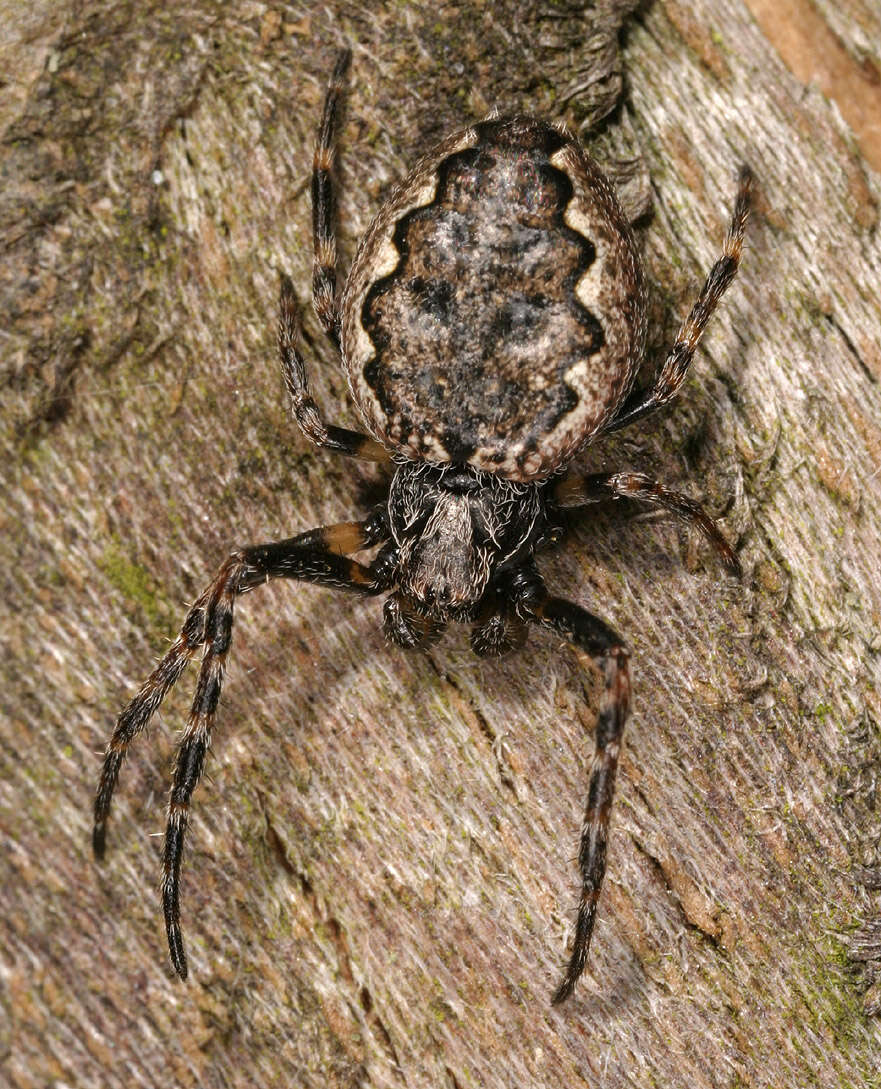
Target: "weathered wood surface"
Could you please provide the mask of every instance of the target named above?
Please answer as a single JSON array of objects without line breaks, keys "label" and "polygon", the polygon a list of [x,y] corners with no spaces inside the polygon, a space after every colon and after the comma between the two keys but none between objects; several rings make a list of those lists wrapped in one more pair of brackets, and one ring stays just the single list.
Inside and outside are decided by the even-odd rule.
[{"label": "weathered wood surface", "polygon": [[[881,458],[881,333],[878,146],[840,119],[855,114],[802,84],[781,62],[791,43],[737,0],[656,1],[627,22],[618,58],[613,5],[534,3],[317,4],[36,2],[3,6],[3,403],[0,947],[2,1084],[30,1086],[591,1086],[877,1086],[879,914],[881,860],[879,678]],[[287,418],[272,342],[278,267],[289,269],[305,301],[310,261],[308,178],[312,139],[332,51],[345,38],[356,47],[342,143],[342,250],[345,263],[384,193],[429,139],[498,105],[589,124],[625,93],[595,145],[603,157],[644,157],[655,208],[641,233],[653,282],[653,350],[669,341],[721,243],[739,161],[749,160],[759,179],[746,259],[677,404],[656,421],[588,452],[584,465],[644,469],[702,499],[738,544],[747,574],[737,585],[678,527],[619,507],[581,521],[545,569],[550,583],[603,613],[632,643],[635,701],[621,770],[610,863],[588,974],[573,1000],[555,1011],[547,1004],[565,954],[576,893],[575,851],[591,747],[595,682],[564,649],[539,636],[510,661],[479,663],[458,634],[427,655],[409,657],[383,644],[378,607],[302,586],[269,586],[242,602],[209,776],[199,789],[182,889],[192,981],[171,981],[156,891],[164,803],[175,736],[192,689],[189,676],[124,768],[103,868],[89,857],[90,806],[102,748],[119,710],[231,544],[277,538],[360,511],[378,474],[311,451]],[[876,94],[881,21],[875,0],[801,1],[846,63],[842,95]],[[307,330],[318,396],[340,422],[352,421],[343,381],[310,315]]]}]

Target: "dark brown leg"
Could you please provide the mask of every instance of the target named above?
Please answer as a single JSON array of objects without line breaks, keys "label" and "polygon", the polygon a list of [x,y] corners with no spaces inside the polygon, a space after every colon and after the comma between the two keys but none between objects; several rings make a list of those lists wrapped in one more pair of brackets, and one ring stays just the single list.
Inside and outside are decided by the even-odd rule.
[{"label": "dark brown leg", "polygon": [[369,595],[379,593],[387,583],[376,578],[371,569],[343,555],[378,543],[386,534],[382,520],[373,517],[367,521],[320,528],[282,542],[240,549],[231,554],[211,583],[190,610],[175,643],[120,716],[106,753],[94,809],[93,848],[98,859],[104,856],[107,820],[121,763],[132,740],[146,725],[199,647],[205,648],[189,719],[177,752],[165,842],[163,878],[163,903],[170,950],[176,972],[184,979],[187,971],[179,924],[179,872],[191,796],[200,778],[221,691],[225,663],[231,639],[235,597],[273,578],[292,578]]},{"label": "dark brown leg", "polygon": [[625,400],[617,415],[605,428],[605,432],[615,431],[628,425],[644,415],[669,402],[677,393],[684,379],[699,341],[720,299],[732,282],[739,266],[746,222],[749,213],[752,176],[750,169],[744,165],[740,170],[735,208],[723,248],[723,256],[717,260],[710,272],[697,301],[680,329],[676,340],[658,373],[652,387],[633,390]]},{"label": "dark brown leg", "polygon": [[384,462],[389,461],[389,454],[378,441],[354,431],[325,423],[309,391],[304,360],[299,350],[300,328],[297,304],[292,283],[286,275],[282,274],[281,281],[278,329],[278,344],[285,384],[291,400],[292,410],[296,421],[306,437],[317,446],[362,459]]},{"label": "dark brown leg", "polygon": [[529,600],[518,609],[523,616],[559,633],[573,645],[593,658],[605,680],[595,735],[595,753],[591,769],[579,854],[582,886],[572,951],[564,977],[551,1000],[558,1005],[570,996],[585,966],[595,919],[597,904],[605,874],[609,817],[612,803],[621,740],[628,713],[630,693],[628,660],[629,654],[618,634],[601,620],[576,604],[544,595],[533,583]]},{"label": "dark brown leg", "polygon": [[638,500],[671,512],[688,524],[696,527],[718,553],[729,572],[739,578],[742,573],[740,562],[716,524],[694,500],[670,489],[644,474],[636,473],[617,473],[580,476],[564,476],[552,487],[551,498],[558,507],[575,508],[609,499],[626,498]]},{"label": "dark brown leg", "polygon": [[[336,241],[334,231],[334,199],[332,178],[336,116],[339,98],[351,55],[349,50],[344,50],[338,56],[327,92],[313,160],[312,192],[314,257],[313,264],[313,305],[322,327],[340,352],[340,321],[336,296]],[[306,437],[317,446],[362,459],[384,462],[389,460],[388,452],[379,442],[358,432],[326,424],[309,392],[305,363],[299,347],[300,323],[297,303],[292,283],[283,273],[281,279],[278,331],[278,343],[284,379],[296,421]]]},{"label": "dark brown leg", "polygon": [[335,132],[338,103],[351,57],[351,51],[347,49],[339,53],[326,94],[322,118],[313,159],[312,194],[314,259],[313,268],[313,305],[322,326],[339,350],[340,346],[340,320],[336,299],[336,264],[337,254],[334,227],[334,198],[332,176],[335,152]]}]

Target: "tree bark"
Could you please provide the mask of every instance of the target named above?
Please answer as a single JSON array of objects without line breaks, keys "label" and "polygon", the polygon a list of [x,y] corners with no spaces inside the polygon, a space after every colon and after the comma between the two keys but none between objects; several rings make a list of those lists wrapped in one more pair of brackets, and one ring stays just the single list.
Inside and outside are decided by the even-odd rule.
[{"label": "tree bark", "polygon": [[[881,867],[879,663],[881,466],[879,148],[870,108],[881,69],[881,16],[873,0],[789,0],[791,22],[772,19],[763,0],[657,0],[632,15],[629,0],[405,4],[36,2],[4,13],[2,268],[3,603],[1,940],[4,1080],[14,1086],[399,1087],[878,1086],[881,991]],[[476,660],[460,630],[426,654],[407,655],[383,642],[380,607],[309,586],[270,584],[241,600],[208,774],[197,792],[183,875],[183,921],[192,977],[171,979],[156,887],[170,762],[195,679],[188,673],[122,769],[102,867],[90,857],[91,800],[113,721],[230,549],[359,516],[382,490],[382,472],[312,450],[289,420],[273,345],[279,269],[290,273],[302,300],[315,395],[332,421],[357,426],[342,374],[307,305],[311,271],[309,182],[313,138],[335,49],[354,46],[339,155],[341,271],[389,188],[432,140],[496,107],[567,121],[614,173],[639,224],[651,285],[650,374],[720,250],[742,161],[758,179],[742,271],[716,315],[678,400],[661,414],[589,449],[578,462],[589,470],[642,470],[702,501],[737,546],[746,577],[730,581],[699,539],[624,504],[575,520],[563,547],[541,561],[549,586],[599,613],[629,640],[634,694],[613,815],[608,871],[587,972],[572,1001],[551,1009],[578,896],[576,854],[598,696],[597,679],[557,641],[534,633],[527,649],[500,662]]]}]

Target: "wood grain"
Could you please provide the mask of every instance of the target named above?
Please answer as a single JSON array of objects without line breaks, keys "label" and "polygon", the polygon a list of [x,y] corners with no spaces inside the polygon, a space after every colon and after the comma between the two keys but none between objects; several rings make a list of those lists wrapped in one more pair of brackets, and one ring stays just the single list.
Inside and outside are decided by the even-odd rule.
[{"label": "wood grain", "polygon": [[[877,1086],[881,875],[879,672],[881,461],[879,177],[840,107],[792,73],[742,0],[657,0],[626,18],[629,3],[236,4],[37,2],[5,7],[2,199],[2,623],[0,627],[0,972],[0,1083],[16,1086],[396,1087]],[[723,303],[678,402],[657,419],[586,453],[586,469],[645,471],[703,501],[738,547],[747,574],[741,585],[724,578],[703,543],[632,507],[614,505],[576,523],[564,548],[542,564],[551,586],[598,611],[631,641],[634,696],[613,822],[609,870],[587,975],[570,1003],[550,1009],[577,899],[576,851],[598,691],[594,674],[554,641],[535,636],[523,653],[498,663],[475,660],[460,632],[426,655],[407,656],[383,644],[379,608],[304,586],[269,586],[242,601],[207,779],[197,792],[182,894],[191,981],[171,980],[156,889],[172,750],[190,695],[187,678],[124,767],[101,868],[89,856],[90,808],[103,748],[116,715],[232,545],[280,538],[363,511],[380,473],[311,451],[288,419],[273,344],[278,269],[287,269],[305,303],[310,277],[308,181],[314,133],[333,52],[345,39],[355,48],[340,153],[342,266],[388,190],[426,143],[498,106],[565,120],[618,168],[637,208],[651,185],[654,212],[639,227],[652,285],[651,359],[669,343],[721,244],[741,161],[754,167],[758,196],[740,276]],[[877,14],[867,0],[812,6],[853,62],[879,69]],[[316,396],[335,423],[355,424],[342,377],[312,315],[306,325]]]}]

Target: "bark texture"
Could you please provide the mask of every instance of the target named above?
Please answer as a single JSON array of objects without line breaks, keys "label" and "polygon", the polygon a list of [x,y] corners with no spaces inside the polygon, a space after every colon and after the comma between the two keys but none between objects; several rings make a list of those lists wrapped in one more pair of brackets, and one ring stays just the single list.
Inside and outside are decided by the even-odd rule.
[{"label": "bark texture", "polygon": [[[880,1084],[881,926],[879,623],[881,616],[881,331],[878,149],[852,98],[877,93],[881,20],[875,0],[791,0],[792,26],[768,20],[761,0],[656,0],[631,16],[626,0],[589,3],[185,3],[2,2],[2,400],[0,782],[0,1083],[18,1087],[626,1087],[863,1086]],[[103,748],[117,714],[232,545],[276,539],[365,510],[380,473],[309,449],[286,414],[273,341],[278,269],[287,269],[307,302],[311,254],[308,184],[313,139],[333,52],[345,39],[355,50],[340,151],[342,267],[384,195],[425,143],[497,106],[567,120],[604,160],[631,160],[617,172],[634,213],[654,199],[640,232],[652,285],[651,362],[671,340],[721,245],[740,161],[750,162],[759,182],[745,260],[675,406],[585,454],[585,468],[642,470],[701,499],[737,543],[747,576],[737,585],[676,525],[618,505],[576,522],[565,547],[542,564],[550,586],[598,611],[630,640],[635,698],[620,773],[609,866],[588,972],[571,1002],[551,1010],[576,901],[576,852],[598,691],[592,671],[547,637],[501,663],[477,661],[459,632],[426,655],[408,656],[383,644],[379,606],[296,584],[264,587],[241,602],[209,773],[197,793],[182,889],[192,979],[184,986],[170,975],[156,889],[171,755],[194,683],[189,673],[124,767],[102,868],[90,859],[90,810]],[[339,369],[310,314],[306,329],[316,394],[335,423],[355,423]],[[788,30],[817,32],[838,75],[822,93],[797,79]]]}]

